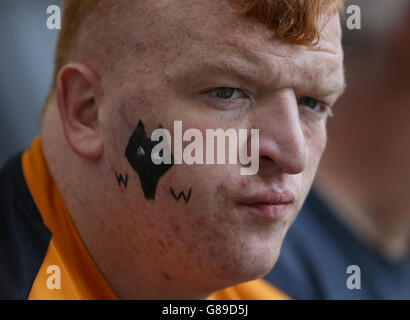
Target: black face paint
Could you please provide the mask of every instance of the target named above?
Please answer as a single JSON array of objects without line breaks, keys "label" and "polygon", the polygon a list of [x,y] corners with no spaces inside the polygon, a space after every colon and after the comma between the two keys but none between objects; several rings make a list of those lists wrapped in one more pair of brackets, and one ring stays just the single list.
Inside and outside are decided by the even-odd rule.
[{"label": "black face paint", "polygon": [[[157,165],[152,162],[151,155],[152,150],[160,141],[151,141],[151,139],[146,137],[145,127],[142,121],[139,120],[138,124],[130,138],[126,148],[125,155],[128,161],[139,177],[142,188],[146,199],[154,199],[156,190],[159,180],[173,165],[173,158],[171,155],[171,164],[161,164]],[[158,128],[163,128],[160,124]]]},{"label": "black face paint", "polygon": [[178,197],[175,193],[172,187],[171,186],[170,191],[175,200],[177,201],[182,197],[185,201],[185,203],[188,203],[190,199],[192,190],[192,188],[189,189],[188,195],[185,195],[184,191],[181,191],[178,195]]},{"label": "black face paint", "polygon": [[122,174],[118,174],[115,170],[115,174],[118,184],[119,187],[123,184],[125,188],[127,188],[128,182],[128,174],[125,174],[125,179],[124,176]]}]

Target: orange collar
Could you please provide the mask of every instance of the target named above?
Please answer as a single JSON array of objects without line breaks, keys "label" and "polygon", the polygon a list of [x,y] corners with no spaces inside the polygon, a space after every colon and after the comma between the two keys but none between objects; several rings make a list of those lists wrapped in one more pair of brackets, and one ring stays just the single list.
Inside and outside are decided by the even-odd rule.
[{"label": "orange collar", "polygon": [[[35,280],[29,298],[30,299],[117,299],[88,252],[73,224],[64,204],[63,200],[50,174],[42,150],[41,141],[38,136],[33,142],[30,148],[22,155],[22,163],[24,176],[33,199],[42,217],[44,223],[51,232],[52,236],[46,256]],[[46,269],[51,265],[57,265],[61,271],[61,289],[50,290],[47,286],[47,280],[50,276]]]}]

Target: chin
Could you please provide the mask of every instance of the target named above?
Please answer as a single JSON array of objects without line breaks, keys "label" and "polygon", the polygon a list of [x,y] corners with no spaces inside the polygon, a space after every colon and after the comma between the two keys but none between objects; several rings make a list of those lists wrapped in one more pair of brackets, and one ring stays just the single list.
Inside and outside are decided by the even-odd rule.
[{"label": "chin", "polygon": [[271,271],[278,259],[280,250],[271,245],[269,248],[248,248],[248,252],[245,248],[238,256],[232,257],[230,265],[222,265],[221,270],[222,278],[229,279],[232,284],[236,284],[261,278]]},{"label": "chin", "polygon": [[246,274],[249,278],[249,280],[251,280],[265,276],[266,274],[270,272],[276,263],[278,259],[280,253],[275,251],[269,255],[267,253],[259,255],[259,256],[253,263],[248,265],[246,270]]}]

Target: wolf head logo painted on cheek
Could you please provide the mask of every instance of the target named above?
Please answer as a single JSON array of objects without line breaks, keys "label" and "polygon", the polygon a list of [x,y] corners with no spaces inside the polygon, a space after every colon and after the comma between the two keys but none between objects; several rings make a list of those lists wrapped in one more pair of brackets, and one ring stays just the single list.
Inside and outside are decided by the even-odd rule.
[{"label": "wolf head logo painted on cheek", "polygon": [[[152,150],[160,141],[153,141],[148,137],[146,136],[145,127],[142,121],[140,119],[137,126],[133,132],[126,148],[125,155],[128,161],[136,173],[138,174],[143,191],[146,199],[154,200],[157,186],[160,178],[172,167],[174,162],[172,156],[172,160],[171,164],[161,164],[157,165],[152,162],[151,155]],[[160,123],[159,128],[163,128]]]}]

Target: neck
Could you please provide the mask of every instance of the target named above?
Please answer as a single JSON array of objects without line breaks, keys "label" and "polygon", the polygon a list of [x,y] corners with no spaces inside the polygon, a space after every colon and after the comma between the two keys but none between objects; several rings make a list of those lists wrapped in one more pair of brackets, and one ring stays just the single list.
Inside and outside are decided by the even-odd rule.
[{"label": "neck", "polygon": [[334,173],[338,170],[330,170],[325,173],[323,169],[317,177],[316,190],[326,199],[330,206],[336,208],[335,212],[357,236],[362,241],[390,261],[398,261],[408,256],[410,249],[410,220],[408,214],[396,214],[398,210],[402,210],[403,206],[394,206],[394,202],[390,203],[382,208],[372,205],[371,201],[366,201],[357,189],[350,184],[352,180],[345,182]]}]

